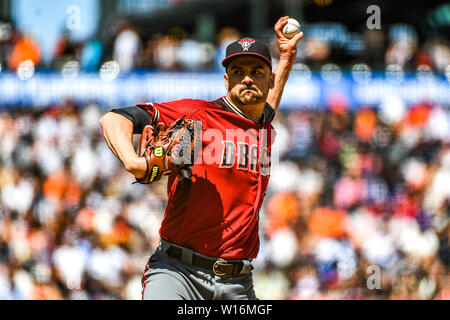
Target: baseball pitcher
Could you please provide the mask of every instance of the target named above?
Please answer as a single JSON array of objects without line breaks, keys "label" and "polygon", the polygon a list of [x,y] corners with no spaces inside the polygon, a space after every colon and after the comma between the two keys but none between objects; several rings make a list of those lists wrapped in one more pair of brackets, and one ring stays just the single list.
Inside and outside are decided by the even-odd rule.
[{"label": "baseball pitcher", "polygon": [[[252,38],[244,38],[229,44],[223,61],[226,96],[210,101],[186,99],[161,103],[156,102],[141,104],[131,107],[112,110],[104,115],[100,122],[107,144],[123,165],[142,184],[156,183],[164,175],[168,175],[168,202],[160,229],[160,243],[151,256],[145,268],[142,280],[142,299],[172,299],[256,299],[252,278],[252,260],[257,257],[259,247],[258,228],[258,217],[270,176],[270,151],[275,135],[271,122],[278,108],[284,88],[296,57],[298,41],[303,37],[303,32],[289,39],[281,32],[289,17],[281,17],[274,26],[280,52],[280,61],[272,73],[272,59],[268,48],[263,42]],[[141,134],[141,141],[138,153],[133,149],[132,134]]]}]

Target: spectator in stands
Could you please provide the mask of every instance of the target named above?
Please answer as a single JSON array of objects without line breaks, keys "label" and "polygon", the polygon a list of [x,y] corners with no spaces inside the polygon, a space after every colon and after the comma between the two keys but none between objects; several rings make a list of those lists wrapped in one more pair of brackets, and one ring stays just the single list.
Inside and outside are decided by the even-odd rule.
[{"label": "spectator in stands", "polygon": [[32,61],[35,66],[38,65],[41,59],[41,51],[38,45],[29,34],[22,34],[15,44],[12,50],[8,59],[9,63],[9,68],[12,70],[17,70],[22,62],[29,60]]},{"label": "spectator in stands", "polygon": [[141,53],[141,40],[139,35],[125,20],[120,22],[119,23],[118,33],[114,42],[113,55],[113,59],[119,63],[121,71],[126,72],[130,71],[140,66],[141,60],[140,61]]}]

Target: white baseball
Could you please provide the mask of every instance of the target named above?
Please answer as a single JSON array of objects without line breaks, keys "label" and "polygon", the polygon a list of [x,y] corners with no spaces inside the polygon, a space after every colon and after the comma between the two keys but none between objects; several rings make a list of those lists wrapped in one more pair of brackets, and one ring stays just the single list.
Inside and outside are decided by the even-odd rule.
[{"label": "white baseball", "polygon": [[293,37],[298,33],[300,32],[300,25],[298,21],[292,18],[289,18],[287,23],[282,30],[284,35],[288,38],[292,38]]}]

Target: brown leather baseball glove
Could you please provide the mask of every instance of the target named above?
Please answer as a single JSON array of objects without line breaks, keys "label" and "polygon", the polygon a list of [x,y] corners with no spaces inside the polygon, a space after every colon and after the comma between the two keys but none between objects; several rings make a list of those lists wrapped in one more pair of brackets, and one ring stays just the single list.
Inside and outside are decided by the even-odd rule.
[{"label": "brown leather baseball glove", "polygon": [[188,119],[183,117],[167,127],[161,122],[155,126],[147,125],[143,130],[140,143],[139,156],[145,157],[147,164],[147,169],[144,177],[136,180],[139,184],[150,184],[159,180],[164,175],[169,175],[178,172],[181,167],[188,165],[192,165],[199,153],[199,148],[201,148],[201,122]]}]

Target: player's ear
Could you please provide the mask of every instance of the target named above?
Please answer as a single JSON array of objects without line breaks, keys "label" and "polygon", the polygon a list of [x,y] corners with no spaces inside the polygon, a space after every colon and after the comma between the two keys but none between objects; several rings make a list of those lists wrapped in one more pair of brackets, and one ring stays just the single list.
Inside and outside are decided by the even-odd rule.
[{"label": "player's ear", "polygon": [[225,86],[226,90],[229,91],[229,78],[227,73],[224,74]]},{"label": "player's ear", "polygon": [[275,81],[276,75],[277,74],[273,73],[270,75],[269,84],[269,88],[272,89],[273,89],[275,85]]}]

